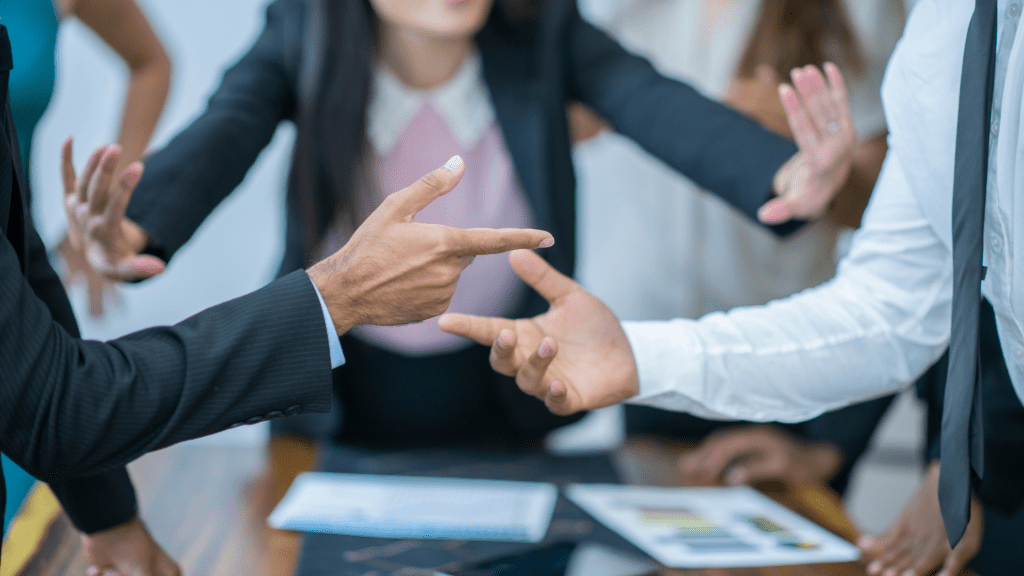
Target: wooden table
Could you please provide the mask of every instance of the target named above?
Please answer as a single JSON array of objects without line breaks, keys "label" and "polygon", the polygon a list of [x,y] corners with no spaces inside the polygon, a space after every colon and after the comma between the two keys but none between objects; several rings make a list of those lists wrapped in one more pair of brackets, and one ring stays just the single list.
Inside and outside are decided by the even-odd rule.
[{"label": "wooden table", "polygon": [[[268,449],[185,444],[145,456],[129,467],[138,490],[142,516],[157,540],[179,562],[186,576],[254,575],[259,576],[292,576],[299,544],[299,534],[267,528],[265,518],[299,472],[313,468],[316,449],[309,443],[285,439],[273,441]],[[0,576],[84,575],[87,564],[76,533],[46,488],[35,491],[13,524],[4,547]],[[838,495],[821,486],[787,487],[781,485],[760,487],[767,495],[845,538],[853,540],[857,533],[845,516]],[[678,484],[673,462],[680,449],[660,442],[639,440],[631,442],[617,454],[617,464],[626,482],[656,485]],[[674,576],[753,576],[757,575],[832,576],[864,576],[864,567],[857,563],[735,569],[664,570],[664,574]]]}]

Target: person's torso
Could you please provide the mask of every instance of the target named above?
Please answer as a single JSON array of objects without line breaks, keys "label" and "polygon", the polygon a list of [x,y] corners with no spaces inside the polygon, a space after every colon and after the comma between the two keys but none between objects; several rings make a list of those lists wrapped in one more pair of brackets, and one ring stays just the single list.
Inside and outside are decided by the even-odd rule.
[{"label": "person's torso", "polygon": [[[921,0],[915,5],[904,37],[892,60],[883,89],[883,100],[890,125],[890,144],[900,160],[909,185],[936,235],[951,249],[947,265],[952,267],[952,190],[961,68],[967,29],[975,3],[967,0]],[[1015,264],[1016,252],[1024,247],[1024,204],[1015,200],[1024,190],[1024,147],[1019,139],[1024,118],[1021,113],[1024,90],[1024,27],[1019,27],[1022,0],[998,0],[999,20],[996,44],[996,70],[990,134],[989,167],[985,208],[985,230],[983,262],[988,269],[980,290],[993,306],[1003,355],[1011,379],[1019,397],[1024,398],[1024,267]]]}]

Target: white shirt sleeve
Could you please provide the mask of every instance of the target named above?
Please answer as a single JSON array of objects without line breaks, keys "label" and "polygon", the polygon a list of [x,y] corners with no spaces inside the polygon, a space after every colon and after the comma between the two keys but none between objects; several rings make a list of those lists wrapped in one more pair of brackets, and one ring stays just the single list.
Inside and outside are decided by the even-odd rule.
[{"label": "white shirt sleeve", "polygon": [[338,334],[325,302],[319,290],[313,282],[311,281],[318,298],[322,311],[326,327],[330,352],[331,369],[337,368],[345,363],[345,358],[341,346]]},{"label": "white shirt sleeve", "polygon": [[949,339],[952,264],[951,255],[926,219],[907,183],[897,154],[890,151],[860,230],[855,234],[849,255],[841,261],[836,277],[820,286],[763,306],[740,308],[724,313],[714,313],[697,320],[623,323],[636,360],[640,379],[640,393],[631,402],[691,413],[702,417],[785,422],[807,420],[827,411],[895,391],[920,376],[943,351]]}]

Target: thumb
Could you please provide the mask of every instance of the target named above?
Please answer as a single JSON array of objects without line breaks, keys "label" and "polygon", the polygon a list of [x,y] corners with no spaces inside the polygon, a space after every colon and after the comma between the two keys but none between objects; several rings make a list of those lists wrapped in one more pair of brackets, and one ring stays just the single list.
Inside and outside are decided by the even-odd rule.
[{"label": "thumb", "polygon": [[394,215],[401,219],[411,220],[416,214],[436,199],[454,189],[461,179],[465,170],[464,162],[460,156],[456,155],[449,159],[445,164],[420,178],[417,182],[393,194],[397,209]]},{"label": "thumb", "polygon": [[509,257],[510,263],[518,276],[535,290],[550,303],[554,304],[577,288],[579,286],[574,281],[556,270],[540,256],[529,250],[515,250],[510,253]]}]

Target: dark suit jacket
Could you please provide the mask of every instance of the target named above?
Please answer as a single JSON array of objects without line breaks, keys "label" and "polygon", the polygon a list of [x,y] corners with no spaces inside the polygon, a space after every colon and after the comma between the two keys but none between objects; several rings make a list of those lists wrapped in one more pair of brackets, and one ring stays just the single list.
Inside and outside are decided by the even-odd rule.
[{"label": "dark suit jacket", "polygon": [[[42,244],[33,230],[24,201],[25,185],[18,160],[16,137],[8,106],[7,82],[12,63],[6,27],[0,25],[0,104],[3,108],[0,145],[0,327],[0,450],[38,479],[60,485],[75,477],[103,475],[113,471],[103,485],[124,491],[123,465],[146,452],[230,427],[282,416],[329,410],[330,376],[329,352],[322,312],[313,286],[303,272],[297,272],[254,293],[210,309],[174,326],[149,329],[106,343],[79,340],[65,297],[45,259]],[[70,321],[71,333],[57,321]],[[53,309],[40,300],[47,297]]]},{"label": "dark suit jacket", "polygon": [[[543,254],[561,272],[572,275],[575,251],[575,183],[566,113],[567,102],[577,100],[589,105],[619,130],[702,186],[713,191],[750,217],[769,198],[772,175],[796,150],[794,145],[732,110],[702,96],[689,86],[660,76],[647,61],[633,55],[579,17],[574,0],[548,0],[533,34],[502,33],[490,25],[477,37],[485,77],[508,150],[539,227],[552,232],[558,243]],[[306,30],[310,0],[277,0],[268,9],[265,29],[250,51],[224,75],[221,86],[211,98],[206,112],[152,158],[128,208],[128,216],[150,233],[155,252],[168,259],[187,241],[210,212],[240,183],[281,122],[295,119],[299,102],[301,69],[311,34]],[[298,210],[289,209],[282,274],[303,267],[303,226]],[[522,314],[544,311],[546,304],[536,296]],[[290,208],[296,206],[294,190],[289,190]]]}]

